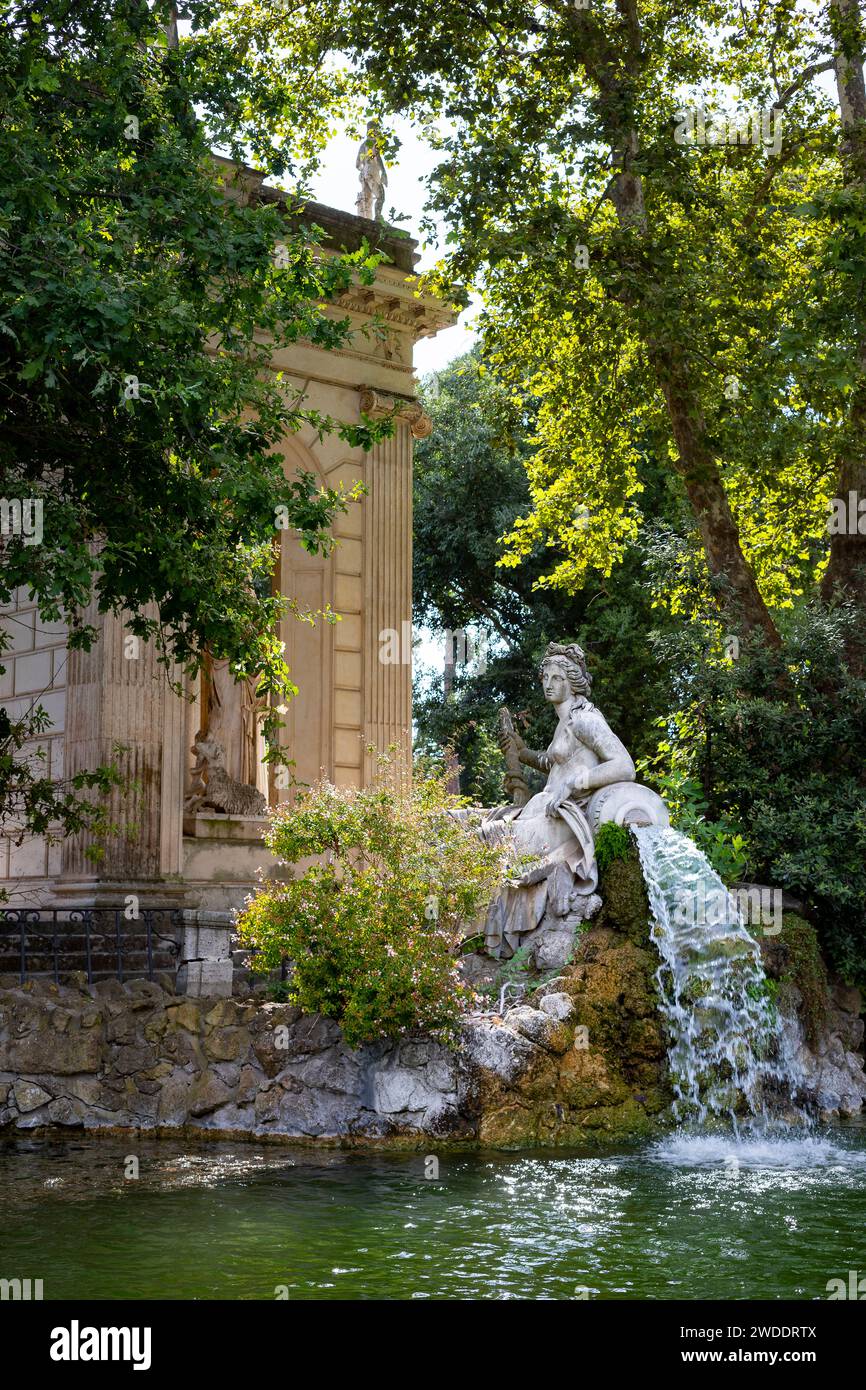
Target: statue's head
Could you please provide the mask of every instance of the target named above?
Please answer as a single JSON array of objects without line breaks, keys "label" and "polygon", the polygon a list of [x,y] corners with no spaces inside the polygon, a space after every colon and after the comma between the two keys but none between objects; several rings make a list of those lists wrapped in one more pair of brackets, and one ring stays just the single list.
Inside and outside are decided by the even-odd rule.
[{"label": "statue's head", "polygon": [[200,760],[205,761],[213,768],[220,769],[225,769],[225,752],[223,746],[214,738],[200,731],[193,745],[193,749]]},{"label": "statue's head", "polygon": [[576,644],[549,643],[540,666],[540,674],[545,696],[554,703],[559,703],[569,692],[574,696],[588,696],[591,689],[592,679],[587,669],[584,651]]}]

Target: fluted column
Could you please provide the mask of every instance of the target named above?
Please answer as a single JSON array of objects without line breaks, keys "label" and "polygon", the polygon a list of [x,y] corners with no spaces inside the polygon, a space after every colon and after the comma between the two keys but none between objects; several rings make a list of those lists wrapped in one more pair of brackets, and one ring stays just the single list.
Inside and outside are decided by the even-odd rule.
[{"label": "fluted column", "polygon": [[[168,903],[181,897],[183,784],[184,762],[184,703],[171,689],[165,667],[158,662],[154,644],[132,637],[120,616],[90,610],[85,619],[99,629],[99,638],[89,651],[70,651],[68,661],[67,720],[65,747],[65,776],[114,762],[131,785],[113,789],[106,799],[106,811],[116,830],[102,842],[86,831],[64,840],[61,875],[55,883],[55,899],[89,905],[122,905],[125,894],[134,893],[151,903]],[[102,851],[96,860],[87,852],[95,848]]]},{"label": "fluted column", "polygon": [[[431,431],[429,419],[417,403],[398,401],[369,391],[362,393],[361,409],[370,416],[397,410],[395,433],[375,446],[371,453],[365,511],[364,570],[365,660],[364,743],[384,752],[392,743],[400,746],[404,769],[411,765],[412,672],[411,663],[412,601],[412,467],[413,437],[423,437]],[[373,757],[365,755],[365,774],[368,781],[373,769]]]}]

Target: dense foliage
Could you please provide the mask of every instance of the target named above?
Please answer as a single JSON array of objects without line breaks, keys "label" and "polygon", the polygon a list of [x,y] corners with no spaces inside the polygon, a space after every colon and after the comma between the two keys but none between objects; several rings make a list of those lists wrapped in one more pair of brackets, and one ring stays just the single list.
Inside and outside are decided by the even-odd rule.
[{"label": "dense foliage", "polygon": [[[552,734],[551,713],[540,687],[538,666],[547,642],[567,636],[585,646],[594,678],[594,694],[613,728],[639,757],[650,753],[656,744],[655,722],[670,705],[671,676],[651,647],[650,633],[671,629],[672,621],[646,581],[644,534],[606,580],[573,593],[536,587],[549,553],[539,546],[521,567],[502,568],[502,538],[529,502],[526,463],[532,451],[527,417],[532,401],[515,401],[475,352],[453,363],[426,385],[423,399],[435,425],[431,436],[416,447],[414,497],[414,617],[430,629],[440,658],[444,655],[445,633],[466,630],[465,655],[484,657],[456,664],[449,699],[443,699],[442,667],[416,686],[415,717],[422,748],[452,745],[463,768],[461,789],[487,805],[502,799],[502,761],[496,739],[497,708],[507,704],[530,747],[546,747]],[[681,509],[664,485],[662,470],[654,459],[643,454],[639,467],[644,484],[640,505],[648,527],[683,525]]]},{"label": "dense foliage", "polygon": [[[322,0],[294,7],[255,0],[187,0],[191,30],[174,49],[163,33],[170,5],[131,0],[100,8],[64,0],[4,3],[0,43],[0,383],[10,423],[1,445],[4,486],[45,500],[46,545],[10,545],[9,583],[30,582],[47,617],[78,608],[95,586],[104,607],[129,606],[142,633],[158,623],[169,651],[195,662],[205,642],[274,689],[286,679],[274,638],[275,604],[263,587],[277,504],[314,549],[344,499],[283,478],[273,446],[305,413],[261,367],[254,325],[279,342],[302,336],[336,346],[347,330],[322,310],[353,273],[370,275],[369,257],[319,259],[315,232],[267,207],[225,201],[206,150],[208,138],[299,188],[336,116],[377,116],[391,155],[390,117],[413,120],[440,154],[429,181],[428,213],[446,226],[447,254],[429,283],[472,285],[483,297],[480,352],[444,373],[428,403],[437,428],[418,452],[415,543],[417,616],[435,630],[473,628],[487,633],[486,669],[457,670],[446,702],[430,688],[417,706],[423,746],[454,744],[465,765],[464,791],[495,801],[501,776],[491,712],[508,702],[530,744],[545,746],[551,729],[533,674],[547,640],[576,637],[586,647],[604,713],[728,880],[748,876],[788,888],[807,900],[833,964],[852,978],[866,976],[866,771],[862,754],[866,653],[866,527],[856,506],[866,495],[866,38],[860,0],[592,0],[437,1]],[[451,1008],[444,936],[419,1004],[386,950],[372,873],[345,902],[373,915],[344,920],[330,869],[294,925],[284,899],[259,900],[266,960],[295,954],[297,987],[345,1017],[357,1038],[371,1034],[374,1002],[392,1024]],[[290,858],[340,820],[343,794],[321,790],[323,822],[284,834]],[[320,897],[353,944],[348,958],[335,932],[322,949],[315,909]],[[828,504],[855,496],[848,526],[827,528]],[[393,799],[375,824],[390,855]],[[375,992],[385,967],[397,1014]],[[706,110],[733,118],[707,137]],[[279,274],[271,256],[277,237],[287,246]]]},{"label": "dense foliage", "polygon": [[847,651],[866,638],[856,610],[843,606],[829,612],[818,603],[801,611],[785,627],[781,650],[769,650],[760,640],[743,645],[736,660],[726,657],[717,635],[696,625],[665,642],[663,654],[677,672],[677,699],[652,766],[644,769],[664,793],[679,824],[700,842],[728,880],[739,877],[784,888],[810,905],[832,965],[850,979],[866,984],[866,788],[862,748],[866,717],[866,682],[852,675],[845,661]]},{"label": "dense foliage", "polygon": [[418,773],[409,788],[395,779],[385,761],[377,783],[363,790],[341,789],[322,782],[276,812],[265,839],[276,857],[291,864],[322,856],[284,884],[267,886],[249,903],[238,924],[241,944],[255,949],[250,964],[262,973],[291,961],[290,998],[306,1011],[337,1019],[351,1047],[416,1028],[451,1037],[473,993],[460,977],[456,955],[463,927],[477,917],[503,872],[502,857],[449,815],[452,802],[439,775]]},{"label": "dense foliage", "polygon": [[866,197],[866,94],[862,77],[863,27],[859,0],[681,4],[678,0],[594,0],[590,6],[503,0],[479,7],[443,0],[432,16],[409,0],[396,0],[374,15],[364,0],[326,0],[306,11],[305,50],[353,64],[358,98],[416,120],[442,154],[430,178],[429,208],[450,230],[440,281],[469,280],[483,291],[485,345],[501,377],[538,404],[537,442],[529,468],[532,506],[510,533],[510,562],[519,563],[552,539],[560,552],[545,581],[572,591],[595,573],[607,576],[637,532],[638,454],[650,438],[674,488],[687,502],[711,593],[742,634],[758,630],[777,645],[776,611],[816,581],[830,551],[830,581],[866,598],[866,534],[826,535],[827,498],[850,486],[866,492],[862,419],[866,387],[863,231]]},{"label": "dense foliage", "polygon": [[[348,323],[327,313],[327,302],[356,279],[371,280],[375,259],[371,254],[321,255],[321,230],[302,222],[300,198],[249,204],[224,186],[228,166],[214,163],[210,142],[256,150],[263,171],[291,175],[298,188],[317,137],[308,102],[317,89],[291,90],[254,44],[255,14],[245,16],[247,55],[228,68],[219,60],[222,5],[188,5],[196,32],[177,48],[168,41],[169,4],[124,0],[99,5],[76,0],[6,1],[0,17],[0,496],[41,510],[41,541],[4,526],[0,604],[20,585],[37,597],[42,620],[67,619],[71,646],[89,646],[95,633],[87,602],[125,614],[129,633],[158,640],[166,656],[195,667],[206,648],[253,676],[274,708],[292,688],[276,626],[287,604],[270,589],[274,541],[289,529],[312,551],[328,549],[331,522],[352,496],[320,487],[310,475],[285,476],[278,443],[305,422],[364,445],[374,431],[321,419],[267,364],[274,348],[304,338],[327,349],[347,342]],[[50,792],[5,778],[17,745],[40,732],[31,721],[0,729],[0,806],[35,831]],[[73,801],[55,798],[55,820],[72,831]]]}]

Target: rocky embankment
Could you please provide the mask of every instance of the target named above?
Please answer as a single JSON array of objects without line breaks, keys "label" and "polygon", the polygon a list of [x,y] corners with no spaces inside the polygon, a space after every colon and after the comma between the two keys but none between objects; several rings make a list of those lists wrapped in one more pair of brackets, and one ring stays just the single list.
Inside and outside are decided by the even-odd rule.
[{"label": "rocky embankment", "polygon": [[[481,1015],[468,1018],[458,1047],[450,1049],[426,1037],[409,1037],[350,1050],[336,1022],[252,995],[230,999],[193,999],[171,993],[170,983],[33,983],[0,991],[0,1125],[20,1128],[72,1127],[225,1134],[250,1138],[347,1143],[463,1143],[493,1145],[563,1145],[646,1136],[664,1124],[671,1098],[666,1081],[666,1047],[653,982],[659,959],[648,937],[646,897],[636,860],[633,855],[610,864],[602,882],[603,908],[592,923],[581,925],[572,961],[502,1016]],[[859,1048],[863,1031],[858,998],[830,986],[817,968],[801,923],[772,946],[780,992],[798,1012],[799,1041],[824,1113],[855,1113],[866,1090]]]},{"label": "rocky embankment", "polygon": [[781,933],[761,938],[764,965],[768,980],[774,985],[788,1054],[800,1079],[800,1100],[813,1112],[826,1118],[858,1116],[866,1102],[866,1077],[863,1053],[864,1029],[861,992],[827,972],[813,927],[798,914],[784,914]]}]

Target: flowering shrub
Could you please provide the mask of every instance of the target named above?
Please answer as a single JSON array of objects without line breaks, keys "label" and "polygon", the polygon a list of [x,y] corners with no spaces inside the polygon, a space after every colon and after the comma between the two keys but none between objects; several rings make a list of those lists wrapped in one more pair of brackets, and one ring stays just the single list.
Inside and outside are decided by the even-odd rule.
[{"label": "flowering shrub", "polygon": [[275,968],[286,958],[293,963],[289,998],[306,1012],[318,1012],[338,1020],[351,1047],[418,1027],[445,1037],[453,1036],[460,1014],[475,996],[460,977],[456,957],[462,929],[478,917],[503,873],[502,853],[487,846],[447,813],[460,802],[447,793],[441,773],[421,772],[409,787],[401,785],[384,758],[377,781],[367,789],[338,788],[323,781],[275,812],[265,839],[280,861],[294,865],[315,855],[317,861],[299,870],[289,883],[269,885],[248,902],[238,924],[243,945],[258,948],[250,963],[259,973]]}]

